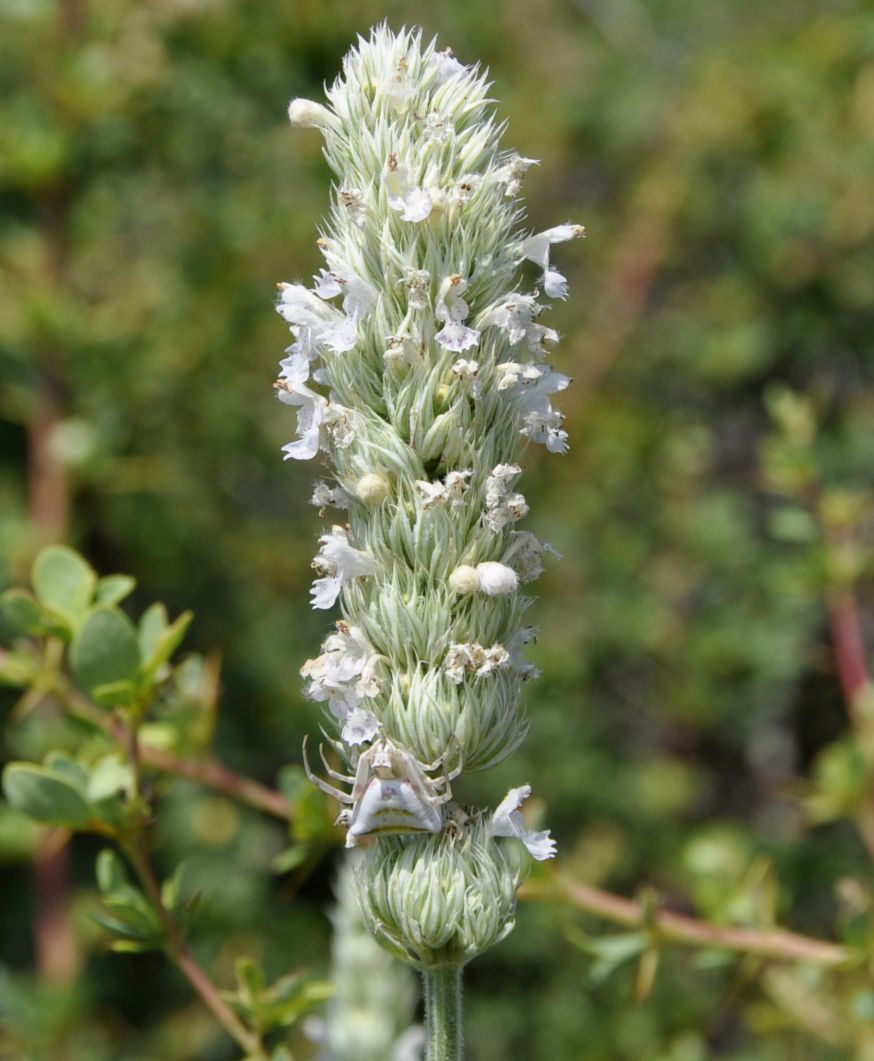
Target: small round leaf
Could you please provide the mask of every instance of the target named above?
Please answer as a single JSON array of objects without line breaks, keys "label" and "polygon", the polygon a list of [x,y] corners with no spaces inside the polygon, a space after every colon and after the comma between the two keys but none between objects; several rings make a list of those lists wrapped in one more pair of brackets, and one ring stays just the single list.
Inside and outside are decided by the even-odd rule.
[{"label": "small round leaf", "polygon": [[140,663],[140,654],[135,630],[129,619],[120,611],[110,608],[99,608],[92,612],[74,638],[71,648],[70,657],[73,672],[80,685],[89,691],[101,686],[132,680],[136,674]]}]

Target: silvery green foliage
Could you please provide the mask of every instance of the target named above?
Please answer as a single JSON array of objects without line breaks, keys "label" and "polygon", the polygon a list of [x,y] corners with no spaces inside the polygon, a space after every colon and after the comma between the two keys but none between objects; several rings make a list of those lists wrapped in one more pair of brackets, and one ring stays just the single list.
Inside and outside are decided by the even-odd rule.
[{"label": "silvery green foliage", "polygon": [[333,928],[331,976],[334,990],[324,1019],[311,1018],[306,1025],[307,1033],[322,1046],[318,1061],[420,1061],[424,1044],[424,1029],[414,1022],[417,994],[414,975],[377,945],[365,924],[355,894],[353,867],[358,852],[351,852],[342,864],[335,887],[337,903],[332,914]]},{"label": "silvery green foliage", "polygon": [[[435,834],[394,841],[371,862],[404,867],[437,858],[445,868],[460,858],[495,866],[481,877],[499,883],[499,894],[481,907],[511,920],[511,884],[496,837],[518,837],[539,860],[555,854],[549,834],[527,831],[518,808],[531,789],[515,788],[491,816],[452,804],[450,781],[463,770],[482,770],[510,756],[528,730],[520,702],[521,685],[537,671],[523,656],[535,633],[522,618],[529,602],[521,587],[539,576],[549,546],[518,526],[529,508],[518,488],[520,454],[528,441],[562,454],[568,439],[550,397],[571,382],[545,360],[559,334],[541,322],[542,296],[565,298],[568,284],[552,263],[553,245],[583,235],[581,227],[566,223],[533,236],[522,227],[519,184],[534,161],[502,149],[485,74],[420,41],[422,35],[379,28],[349,53],[325,105],[294,99],[288,110],[293,124],[317,128],[325,138],[325,155],[336,176],[329,218],[318,241],[326,263],[312,285],[282,284],[277,308],[294,335],[275,387],[280,399],[298,410],[298,437],[284,449],[295,460],[326,454],[332,477],[315,485],[313,504],[343,512],[319,540],[312,607],[326,610],[339,603],[342,614],[317,656],[302,667],[310,697],[324,703],[334,742],[351,772],[329,772],[340,787],[310,776],[341,801],[350,847],[362,836],[390,833]],[[502,935],[500,924],[470,927],[468,939],[454,938],[446,954],[471,955]],[[432,961],[441,946],[430,937],[419,945],[417,962]],[[391,905],[392,886],[384,880],[384,903]],[[525,280],[532,261],[541,272]]]}]

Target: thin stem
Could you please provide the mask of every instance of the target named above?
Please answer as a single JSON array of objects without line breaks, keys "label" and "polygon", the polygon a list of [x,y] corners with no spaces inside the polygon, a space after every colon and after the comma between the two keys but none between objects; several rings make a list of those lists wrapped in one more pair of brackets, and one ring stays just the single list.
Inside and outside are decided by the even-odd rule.
[{"label": "thin stem", "polygon": [[[139,743],[137,751],[138,762],[143,766],[153,768],[172,775],[186,778],[222,792],[261,811],[286,822],[291,820],[293,812],[292,804],[282,793],[248,777],[237,773],[213,756],[205,760],[184,759],[162,749]],[[66,685],[59,683],[55,689],[72,713],[86,720],[129,749],[129,728],[120,718],[112,718],[85,697]]]},{"label": "thin stem", "polygon": [[280,792],[233,771],[217,759],[197,760],[182,759],[157,748],[141,746],[140,755],[142,764],[177,776],[186,778],[223,792],[227,795],[283,821],[291,820],[293,808],[288,799]]},{"label": "thin stem", "polygon": [[854,725],[859,725],[858,702],[870,684],[858,608],[855,597],[849,589],[832,592],[829,603],[832,639],[838,673],[848,712]]},{"label": "thin stem", "polygon": [[462,980],[462,966],[444,965],[422,971],[425,1007],[425,1021],[427,1042],[426,1061],[461,1061],[464,1053],[463,1033]]},{"label": "thin stem", "polygon": [[219,990],[199,964],[182,937],[179,927],[170,911],[163,902],[160,886],[149,861],[139,841],[137,837],[123,847],[161,922],[166,939],[168,957],[179,969],[216,1019],[243,1050],[247,1057],[266,1061],[267,1057],[259,1036],[247,1028],[222,996]]},{"label": "thin stem", "polygon": [[828,967],[840,966],[852,962],[851,950],[842,945],[808,937],[779,928],[762,930],[715,925],[669,911],[657,911],[649,920],[642,904],[581,883],[561,874],[556,874],[544,882],[529,881],[523,887],[519,897],[531,899],[562,902],[610,921],[634,928],[650,924],[659,938],[667,942],[728,950],[782,960],[805,961]]},{"label": "thin stem", "polygon": [[[122,844],[161,922],[168,956],[184,975],[216,1019],[243,1050],[247,1058],[268,1060],[260,1036],[246,1027],[196,960],[186,943],[176,920],[164,900],[158,879],[150,863],[144,841],[143,826],[140,822],[134,826]],[[132,710],[132,724],[122,727],[132,773],[134,798],[138,798],[141,788],[141,770],[142,760],[137,732],[142,717],[138,706]]]}]

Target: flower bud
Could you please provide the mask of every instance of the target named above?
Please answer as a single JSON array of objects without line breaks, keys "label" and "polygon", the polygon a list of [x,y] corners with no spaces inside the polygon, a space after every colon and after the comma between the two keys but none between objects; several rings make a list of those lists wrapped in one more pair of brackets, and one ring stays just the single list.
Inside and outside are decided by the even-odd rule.
[{"label": "flower bud", "polygon": [[449,577],[449,586],[456,593],[460,595],[468,595],[477,591],[480,587],[480,580],[476,569],[469,565],[461,565],[452,572]]},{"label": "flower bud", "polygon": [[515,571],[506,565],[496,562],[484,562],[477,565],[475,571],[478,578],[479,588],[485,593],[490,596],[509,594],[515,592],[518,587],[518,577]]},{"label": "flower bud", "polygon": [[340,124],[338,118],[324,106],[314,101],[303,98],[294,98],[288,105],[288,115],[292,126],[318,128],[318,129],[335,128]]},{"label": "flower bud", "polygon": [[389,493],[389,484],[383,476],[373,473],[368,473],[361,477],[355,488],[355,492],[359,499],[369,506],[377,507],[385,501]]},{"label": "flower bud", "polygon": [[402,839],[382,838],[366,857],[357,873],[358,896],[366,922],[378,941],[395,955],[423,969],[446,965],[463,965],[505,937],[514,926],[515,896],[520,874],[514,859],[507,858],[502,845],[489,836],[487,824],[480,818],[458,828],[435,835],[418,835]]}]

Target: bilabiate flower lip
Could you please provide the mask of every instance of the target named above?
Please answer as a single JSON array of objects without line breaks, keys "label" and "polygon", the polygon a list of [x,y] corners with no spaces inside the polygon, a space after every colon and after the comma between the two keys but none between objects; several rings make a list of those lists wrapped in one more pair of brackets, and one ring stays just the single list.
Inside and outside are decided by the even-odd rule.
[{"label": "bilabiate flower lip", "polygon": [[314,609],[340,608],[341,619],[302,672],[310,699],[324,706],[326,735],[348,767],[344,772],[324,761],[329,782],[307,770],[316,783],[340,802],[349,847],[376,836],[361,869],[359,894],[370,923],[385,944],[422,967],[466,960],[510,931],[519,867],[509,851],[518,839],[536,859],[552,857],[556,846],[547,832],[527,830],[519,810],[530,788],[514,788],[494,813],[460,808],[453,799],[451,781],[463,772],[484,769],[509,757],[528,732],[520,689],[539,672],[523,655],[534,634],[522,619],[529,600],[519,588],[539,576],[551,547],[522,526],[530,507],[519,485],[523,447],[533,441],[558,454],[569,448],[563,417],[552,401],[571,381],[548,363],[560,334],[542,321],[548,298],[567,298],[568,282],[553,264],[558,245],[584,235],[582,227],[567,222],[534,234],[521,229],[521,183],[536,160],[504,149],[485,74],[411,32],[393,33],[382,25],[350,52],[325,104],[296,99],[288,110],[294,124],[319,129],[335,182],[330,213],[317,242],[325,261],[310,286],[283,283],[276,308],[294,335],[275,387],[281,401],[297,410],[299,437],[285,446],[285,456],[308,460],[324,454],[331,471],[314,489],[313,504],[342,510],[346,522],[322,534],[311,595]]}]

